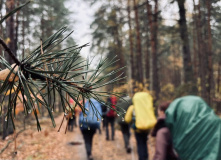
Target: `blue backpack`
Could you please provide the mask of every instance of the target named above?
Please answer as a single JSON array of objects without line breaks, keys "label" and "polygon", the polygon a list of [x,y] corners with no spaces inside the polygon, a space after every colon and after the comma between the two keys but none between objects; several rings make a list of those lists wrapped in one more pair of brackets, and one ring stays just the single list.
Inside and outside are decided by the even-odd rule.
[{"label": "blue backpack", "polygon": [[94,99],[89,99],[91,100],[87,100],[85,104],[85,108],[86,108],[85,112],[87,116],[84,116],[82,112],[81,113],[79,119],[80,129],[82,130],[91,128],[89,129],[98,129],[100,126],[102,112],[101,105],[99,102]]}]

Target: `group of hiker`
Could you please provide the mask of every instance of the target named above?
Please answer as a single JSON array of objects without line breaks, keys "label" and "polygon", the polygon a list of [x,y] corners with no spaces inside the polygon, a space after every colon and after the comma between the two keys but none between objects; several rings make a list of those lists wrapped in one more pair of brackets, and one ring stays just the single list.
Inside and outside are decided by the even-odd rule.
[{"label": "group of hiker", "polygon": [[[157,106],[157,113],[155,113],[152,95],[146,92],[138,92],[131,98],[126,94],[122,97],[118,99],[113,95],[108,98],[107,103],[103,104],[100,103],[94,99],[88,99],[85,103],[85,113],[81,112],[80,114],[79,121],[80,128],[84,139],[88,159],[92,160],[92,143],[93,137],[97,130],[101,129],[100,123],[103,119],[103,126],[106,130],[106,140],[114,140],[115,132],[115,121],[119,124],[123,137],[125,148],[127,153],[131,153],[130,137],[132,128],[134,131],[137,147],[137,151],[139,160],[148,160],[148,149],[147,144],[149,135],[155,138],[155,151],[153,160],[217,160],[221,159],[221,123],[220,119],[201,97],[195,96],[186,96],[176,99],[171,102],[164,102]],[[109,124],[111,128],[111,134],[109,134]],[[108,108],[106,104],[110,104]],[[154,115],[157,114],[158,118]],[[124,114],[118,114],[120,113],[126,113]]]}]

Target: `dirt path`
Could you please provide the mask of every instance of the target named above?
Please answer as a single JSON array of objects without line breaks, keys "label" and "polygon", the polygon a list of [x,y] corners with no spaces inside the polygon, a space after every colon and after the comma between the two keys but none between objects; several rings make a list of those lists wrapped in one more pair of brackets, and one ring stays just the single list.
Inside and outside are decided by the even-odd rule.
[{"label": "dirt path", "polygon": [[[11,143],[7,149],[0,155],[0,159],[20,159],[24,160],[39,159],[43,159],[50,160],[48,159],[59,160],[87,160],[86,153],[83,138],[81,133],[79,127],[75,128],[73,132],[68,132],[64,134],[66,124],[66,120],[63,125],[60,132],[57,132],[59,126],[63,116],[60,116],[55,119],[56,121],[57,127],[55,128],[52,127],[50,121],[47,119],[42,121],[42,131],[40,132],[37,131],[35,126],[30,127],[19,135],[17,139],[17,155],[14,154],[14,143]],[[133,133],[131,137],[132,153],[128,155],[124,147],[122,133],[118,130],[116,130],[115,135],[115,141],[105,141],[105,130],[102,130],[102,134],[96,133],[93,140],[93,147],[92,154],[95,160],[137,160],[136,144],[135,139]],[[0,140],[0,149],[4,146],[11,137],[10,137],[5,141]]]}]

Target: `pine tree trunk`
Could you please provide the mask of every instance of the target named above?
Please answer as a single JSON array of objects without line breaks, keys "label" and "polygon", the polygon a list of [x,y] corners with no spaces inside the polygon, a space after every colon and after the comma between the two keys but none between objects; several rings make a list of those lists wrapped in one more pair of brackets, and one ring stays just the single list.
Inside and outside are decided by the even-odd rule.
[{"label": "pine tree trunk", "polygon": [[183,50],[183,59],[184,77],[184,81],[185,83],[189,82],[193,82],[194,79],[193,74],[192,66],[191,61],[190,51],[189,42],[187,26],[186,19],[186,14],[185,5],[185,0],[177,0],[179,9],[179,15],[180,17],[179,22],[180,34],[182,42]]},{"label": "pine tree trunk", "polygon": [[208,80],[207,84],[208,83],[207,87],[208,99],[209,104],[211,103],[211,99],[214,95],[213,91],[214,93],[213,86],[214,88],[213,79],[213,67],[212,63],[213,65],[212,58],[212,43],[211,26],[210,22],[211,20],[211,0],[207,0],[206,2],[207,10],[207,33],[208,31],[207,36],[207,48],[208,64]]},{"label": "pine tree trunk", "polygon": [[153,25],[154,29],[153,36],[154,45],[153,56],[152,55],[153,61],[153,85],[156,97],[157,100],[158,98],[158,97],[160,90],[159,85],[158,74],[158,70],[157,55],[157,48],[158,44],[157,40],[158,28],[158,0],[155,0],[155,1],[154,17],[152,18],[154,18]]},{"label": "pine tree trunk", "polygon": [[22,59],[24,59],[25,53],[25,16],[23,11],[22,24]]},{"label": "pine tree trunk", "polygon": [[[147,24],[147,29],[146,44],[146,48],[147,46],[145,60],[145,64],[146,68],[145,66],[146,76],[146,80],[149,84],[150,80],[150,59],[149,44],[150,46],[149,42],[150,40],[148,32],[150,32],[150,26],[149,28]],[[147,15],[147,20],[149,16],[149,8],[147,4],[148,4],[148,1],[146,5]],[[148,21],[149,23],[149,20]]]},{"label": "pine tree trunk", "polygon": [[[15,27],[15,53],[17,56],[18,44],[17,46],[18,40],[18,36],[19,22],[19,16],[20,12],[19,10],[16,14],[16,18]],[[19,0],[17,0],[17,2],[16,6],[19,6],[20,2],[19,4]]]},{"label": "pine tree trunk", "polygon": [[151,5],[150,5],[148,0],[147,1],[147,6],[148,16],[149,26],[151,35],[151,53],[152,57],[151,62],[152,62],[151,66],[152,71],[151,72],[152,74],[152,78],[151,83],[152,89],[155,93],[155,94],[157,100],[160,91],[159,87],[158,72],[157,52],[157,41],[158,23],[158,0],[155,0],[154,15],[152,14]]},{"label": "pine tree trunk", "polygon": [[193,56],[193,60],[194,72],[194,76],[196,80],[198,77],[198,65],[199,67],[197,56],[198,51],[197,44],[197,29],[198,31],[197,26],[197,19],[195,11],[195,3],[194,5],[193,20],[193,27],[192,31],[193,37],[193,53],[194,51]]},{"label": "pine tree trunk", "polygon": [[[10,16],[6,21],[6,28],[7,44],[13,53],[15,54],[15,33],[14,20],[14,16]],[[8,13],[15,8],[15,1],[13,0],[7,0],[6,3],[6,12]],[[7,54],[5,56],[7,61],[11,64],[13,64],[14,63],[11,57]]]},{"label": "pine tree trunk", "polygon": [[137,56],[136,69],[138,69],[138,74],[136,79],[138,82],[143,84],[143,75],[142,54],[141,42],[140,35],[140,27],[139,20],[138,11],[138,7],[136,1],[137,0],[133,0],[134,8],[135,15],[136,31],[136,39],[137,39],[136,41],[137,45],[136,43],[137,49]]},{"label": "pine tree trunk", "polygon": [[[198,69],[199,73],[200,81],[200,86],[201,90],[200,94],[206,101],[206,84],[205,86],[206,82],[206,77],[205,79],[206,75],[205,62],[205,57],[204,50],[205,52],[204,45],[205,47],[204,42],[202,36],[202,24],[201,19],[200,2],[197,6],[197,9],[195,6],[195,8],[197,11],[198,12],[197,16],[196,20],[197,19],[196,23],[197,27],[196,26],[198,45],[198,52],[199,68],[198,66],[199,70]],[[195,2],[194,3],[195,5]]]},{"label": "pine tree trunk", "polygon": [[217,87],[217,93],[220,93],[220,82],[221,76],[220,78],[221,72],[221,58],[220,58],[218,66],[218,70],[217,81],[217,85],[216,83]]},{"label": "pine tree trunk", "polygon": [[131,72],[131,77],[133,81],[132,84],[132,94],[134,90],[134,81],[136,77],[135,67],[134,60],[135,59],[134,54],[134,49],[133,44],[134,46],[133,41],[132,34],[131,19],[131,14],[130,16],[131,12],[130,5],[130,0],[128,0],[127,3],[128,20],[129,31],[129,35],[130,49],[130,56]]},{"label": "pine tree trunk", "polygon": [[[120,64],[119,63],[120,68],[121,68],[125,66],[125,62],[124,58],[125,60],[123,53],[122,44],[122,40],[120,39],[119,30],[118,32],[118,27],[116,27],[116,29],[115,34],[117,35],[115,35],[117,44],[116,44],[118,49],[118,53],[116,54],[119,56],[120,62],[119,60]],[[123,73],[122,77],[123,76],[126,76],[126,68],[124,68]],[[124,80],[120,80],[119,83],[124,82]],[[121,74],[119,71],[119,76]]]},{"label": "pine tree trunk", "polygon": [[[3,128],[4,116],[1,116],[0,119],[0,135],[4,134],[3,133]],[[3,0],[0,0],[0,19],[2,19],[2,14]],[[2,38],[3,34],[3,27],[0,23],[0,35]],[[3,53],[3,50],[1,46],[0,47],[0,53],[1,57]],[[2,100],[2,96],[0,96],[1,101]],[[2,65],[0,65],[1,69],[2,67]]]}]

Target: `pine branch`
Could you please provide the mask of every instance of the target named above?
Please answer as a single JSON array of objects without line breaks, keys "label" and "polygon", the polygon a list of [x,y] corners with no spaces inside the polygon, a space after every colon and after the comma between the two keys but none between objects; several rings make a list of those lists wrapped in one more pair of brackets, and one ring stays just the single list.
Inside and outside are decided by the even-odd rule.
[{"label": "pine branch", "polygon": [[[10,66],[6,60],[2,57],[0,57],[0,61],[7,69],[0,72],[0,75],[2,72],[6,73],[3,80],[4,82],[0,88],[0,94],[3,94],[3,98],[8,95],[4,93],[7,92],[9,97],[8,104],[8,110],[6,114],[9,118],[13,113],[12,108],[16,109],[16,100],[20,93],[22,96],[24,106],[25,114],[29,114],[34,111],[37,124],[37,129],[41,130],[40,124],[36,108],[40,109],[40,104],[46,108],[55,128],[55,123],[53,115],[55,96],[55,92],[58,92],[60,98],[64,113],[73,113],[75,109],[70,106],[68,97],[72,98],[75,102],[81,108],[83,113],[85,114],[84,104],[79,103],[81,100],[93,98],[103,104],[102,96],[106,97],[107,95],[100,94],[98,98],[96,94],[94,94],[95,90],[104,86],[112,84],[125,77],[118,72],[122,70],[122,68],[101,76],[100,74],[111,65],[117,62],[116,57],[115,57],[109,61],[107,58],[101,59],[96,69],[92,70],[89,69],[89,60],[86,60],[86,64],[79,61],[80,54],[80,50],[87,45],[71,47],[65,49],[51,52],[51,49],[55,47],[67,38],[64,34],[68,27],[63,27],[39,45],[40,46],[20,62],[16,58],[4,42],[2,39],[0,43],[12,58],[13,56],[16,63],[14,66]],[[112,75],[117,75],[114,79],[108,81],[108,77]],[[92,72],[89,77],[88,72]],[[17,87],[15,91],[13,86]],[[111,106],[111,103],[106,105]],[[80,100],[79,97],[83,97]],[[75,78],[79,81],[74,80]],[[64,96],[65,94],[69,96]],[[48,97],[46,101],[46,97]]]},{"label": "pine branch", "polygon": [[15,56],[11,50],[1,38],[0,39],[0,43],[8,54],[9,54],[16,64],[20,66],[21,64],[21,63]]}]

